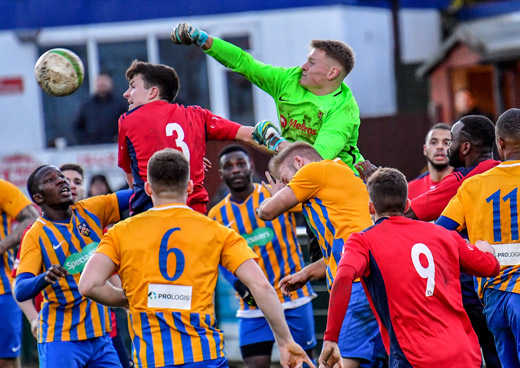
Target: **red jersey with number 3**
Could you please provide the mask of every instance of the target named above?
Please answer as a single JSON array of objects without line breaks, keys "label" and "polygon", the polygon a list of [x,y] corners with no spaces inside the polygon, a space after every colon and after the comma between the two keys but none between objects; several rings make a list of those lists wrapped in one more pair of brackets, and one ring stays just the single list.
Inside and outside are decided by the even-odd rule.
[{"label": "red jersey with number 3", "polygon": [[390,366],[409,367],[480,367],[481,357],[478,340],[462,304],[461,288],[459,278],[460,270],[476,275],[498,273],[499,267],[495,257],[468,244],[457,233],[433,224],[413,220],[398,216],[383,219],[362,233],[353,233],[346,243],[338,271],[345,266],[355,268],[357,277],[361,276],[367,295],[378,320],[382,337],[390,357]]},{"label": "red jersey with number 3", "polygon": [[155,101],[136,108],[122,115],[119,120],[119,140],[118,165],[127,173],[132,173],[134,184],[138,189],[142,189],[147,179],[147,162],[155,152],[165,148],[172,148],[183,152],[190,162],[190,178],[194,184],[194,191],[188,198],[188,205],[192,206],[197,203],[204,203],[208,201],[208,195],[204,185],[204,171],[203,158],[206,152],[206,142],[213,140],[219,141],[234,140],[241,125],[218,116],[207,110],[197,106],[184,106],[163,101]]}]

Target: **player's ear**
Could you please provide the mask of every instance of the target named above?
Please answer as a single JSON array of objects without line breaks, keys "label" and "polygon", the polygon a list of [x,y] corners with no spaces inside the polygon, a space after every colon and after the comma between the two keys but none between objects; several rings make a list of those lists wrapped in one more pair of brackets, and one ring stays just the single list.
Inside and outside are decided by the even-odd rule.
[{"label": "player's ear", "polygon": [[411,200],[408,198],[407,198],[405,206],[405,208],[404,212],[406,213],[411,207]]},{"label": "player's ear", "polygon": [[294,158],[293,165],[296,170],[299,170],[303,165],[303,158],[300,156],[295,156]]},{"label": "player's ear", "polygon": [[328,80],[332,80],[336,78],[340,73],[340,69],[337,67],[332,67],[329,72],[328,75]]},{"label": "player's ear", "polygon": [[465,142],[461,144],[461,148],[460,148],[462,152],[460,152],[464,155],[467,155],[471,150],[471,143],[469,142]]},{"label": "player's ear", "polygon": [[153,86],[149,89],[148,93],[149,95],[149,99],[152,100],[160,97],[160,92],[158,87],[157,86]]},{"label": "player's ear", "polygon": [[375,208],[372,201],[369,201],[369,212],[371,216],[375,215],[376,213]]},{"label": "player's ear", "polygon": [[39,193],[34,193],[32,197],[33,200],[36,204],[41,205],[44,201],[43,196]]},{"label": "player's ear", "polygon": [[426,144],[423,144],[423,155],[426,156],[427,155],[426,148]]},{"label": "player's ear", "polygon": [[194,185],[192,180],[189,180],[186,192],[189,194],[193,193]]},{"label": "player's ear", "polygon": [[145,182],[145,187],[144,185],[145,192],[147,195],[151,197],[152,195],[152,190],[150,184],[147,182]]}]

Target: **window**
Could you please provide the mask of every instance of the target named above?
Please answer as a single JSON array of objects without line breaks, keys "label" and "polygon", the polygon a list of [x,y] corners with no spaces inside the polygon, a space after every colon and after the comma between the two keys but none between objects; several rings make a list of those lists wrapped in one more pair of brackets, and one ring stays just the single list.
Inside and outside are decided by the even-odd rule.
[{"label": "window", "polygon": [[176,71],[180,80],[180,88],[179,93],[175,102],[185,105],[197,105],[210,110],[207,64],[205,54],[197,47],[184,47],[173,44],[170,39],[161,39],[159,42],[159,51],[160,63],[173,67]]}]

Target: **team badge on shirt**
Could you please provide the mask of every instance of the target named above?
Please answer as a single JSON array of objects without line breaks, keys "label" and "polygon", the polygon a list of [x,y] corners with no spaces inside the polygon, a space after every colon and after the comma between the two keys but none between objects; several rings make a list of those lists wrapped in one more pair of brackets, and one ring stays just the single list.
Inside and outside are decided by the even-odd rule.
[{"label": "team badge on shirt", "polygon": [[321,120],[323,116],[323,112],[319,111],[318,114],[318,119]]},{"label": "team badge on shirt", "polygon": [[81,235],[84,236],[88,237],[90,235],[90,231],[91,231],[89,227],[88,227],[86,223],[80,223],[77,227]]}]

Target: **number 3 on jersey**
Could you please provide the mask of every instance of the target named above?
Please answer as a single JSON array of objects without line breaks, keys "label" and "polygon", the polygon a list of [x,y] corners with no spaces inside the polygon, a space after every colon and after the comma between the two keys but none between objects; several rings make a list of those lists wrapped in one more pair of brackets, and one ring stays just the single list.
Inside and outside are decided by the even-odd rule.
[{"label": "number 3 on jersey", "polygon": [[183,128],[177,123],[168,123],[166,126],[166,136],[172,136],[175,131],[177,134],[177,138],[175,139],[175,143],[178,148],[182,151],[188,161],[190,160],[190,153],[188,145],[184,141],[185,136]]},{"label": "number 3 on jersey", "polygon": [[[425,295],[428,297],[433,295],[435,286],[435,266],[432,254],[430,250],[426,245],[421,243],[417,243],[412,247],[411,252],[411,256],[413,264],[418,274],[423,278],[427,279]],[[428,262],[427,268],[421,264],[420,259],[421,253],[425,256]]]}]

